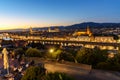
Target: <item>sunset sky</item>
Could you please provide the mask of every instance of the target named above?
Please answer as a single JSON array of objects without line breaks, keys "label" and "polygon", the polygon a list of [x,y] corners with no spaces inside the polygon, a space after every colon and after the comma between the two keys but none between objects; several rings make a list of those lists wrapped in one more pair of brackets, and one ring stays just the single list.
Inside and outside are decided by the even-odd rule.
[{"label": "sunset sky", "polygon": [[41,27],[52,26],[67,25],[84,22],[114,22],[119,23],[120,21],[120,0],[0,0],[0,30],[6,29],[21,28],[35,27]]}]

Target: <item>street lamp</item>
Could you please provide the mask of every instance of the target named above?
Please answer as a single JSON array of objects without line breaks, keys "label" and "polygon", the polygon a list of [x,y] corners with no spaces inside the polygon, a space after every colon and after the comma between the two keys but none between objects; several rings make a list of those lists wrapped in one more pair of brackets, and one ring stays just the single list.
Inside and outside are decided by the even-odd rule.
[{"label": "street lamp", "polygon": [[52,53],[54,52],[54,49],[50,49],[49,52]]}]

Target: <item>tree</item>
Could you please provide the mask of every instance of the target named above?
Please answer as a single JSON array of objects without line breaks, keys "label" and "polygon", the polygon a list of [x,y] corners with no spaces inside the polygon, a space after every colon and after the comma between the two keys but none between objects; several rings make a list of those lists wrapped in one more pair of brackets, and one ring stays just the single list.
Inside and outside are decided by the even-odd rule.
[{"label": "tree", "polygon": [[34,48],[30,48],[26,51],[25,55],[29,57],[41,57],[42,55],[40,51],[38,49]]},{"label": "tree", "polygon": [[96,67],[97,68],[99,69],[110,70],[110,66],[111,66],[109,63],[105,62],[101,62],[97,64]]},{"label": "tree", "polygon": [[120,67],[119,58],[120,58],[119,54],[114,54],[114,57],[109,57],[105,60],[107,61],[101,62],[99,62],[96,67],[96,68],[100,69],[111,70],[120,71]]},{"label": "tree", "polygon": [[18,48],[14,50],[16,56],[17,55],[21,55],[25,54],[25,52],[22,48]]},{"label": "tree", "polygon": [[20,56],[18,58],[18,62],[20,62],[22,58],[23,55],[25,55],[25,51],[21,48],[16,48],[18,49],[15,49],[13,53],[14,53],[13,57],[14,55],[16,59],[17,56]]},{"label": "tree", "polygon": [[101,50],[98,48],[94,48],[93,51],[93,57],[92,57],[94,60],[92,63],[93,66],[95,66],[100,62],[105,62],[107,60],[108,56],[108,50]]},{"label": "tree", "polygon": [[119,62],[120,58],[119,60],[120,56],[119,54],[114,54],[114,57],[109,58],[105,61],[112,65],[120,64]]},{"label": "tree", "polygon": [[83,63],[93,65],[91,66],[96,66],[97,63],[106,61],[107,57],[108,53],[107,55],[107,50],[101,50],[98,48],[92,49],[84,48],[84,47],[80,49],[77,53],[76,58],[79,63]]},{"label": "tree", "polygon": [[62,53],[58,55],[58,60],[61,61],[61,60],[70,61],[74,62],[74,57],[71,53],[64,51],[62,52],[60,52]]},{"label": "tree", "polygon": [[33,66],[27,69],[25,74],[22,78],[21,80],[74,80],[74,79],[63,73],[60,73],[58,72],[45,74],[45,69],[39,66]]},{"label": "tree", "polygon": [[24,76],[23,76],[21,80],[44,80],[44,77],[43,77],[45,74],[45,69],[39,66],[33,66],[29,67],[26,71],[26,72]]},{"label": "tree", "polygon": [[90,59],[92,56],[92,49],[90,49],[82,47],[77,53],[76,56],[76,60],[80,63],[91,64]]},{"label": "tree", "polygon": [[72,59],[69,61],[75,61],[73,62],[78,63],[76,58],[77,52],[79,50],[75,49],[77,50],[73,49],[71,49],[66,52],[70,54],[68,55],[72,57],[68,57]]}]

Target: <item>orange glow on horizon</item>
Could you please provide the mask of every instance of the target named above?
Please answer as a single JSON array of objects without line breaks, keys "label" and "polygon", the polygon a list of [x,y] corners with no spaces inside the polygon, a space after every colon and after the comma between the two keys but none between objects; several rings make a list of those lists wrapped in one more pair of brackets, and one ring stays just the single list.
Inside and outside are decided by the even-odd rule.
[{"label": "orange glow on horizon", "polygon": [[0,19],[0,30],[16,29],[24,29],[32,27],[32,28],[35,27],[43,27],[58,26],[65,26],[73,24],[75,24],[74,21],[61,21],[63,22],[59,21],[55,21],[43,20],[29,19],[21,17],[16,18],[14,15],[14,17],[10,16],[2,16]]},{"label": "orange glow on horizon", "polygon": [[20,26],[14,25],[9,25],[11,26],[7,25],[0,25],[0,30],[4,30],[15,29],[26,29],[32,27],[32,28],[37,27],[44,27],[57,26],[66,26],[68,24],[51,24],[47,23],[49,24],[43,24],[39,25],[41,24],[37,24],[25,25],[18,25]]}]

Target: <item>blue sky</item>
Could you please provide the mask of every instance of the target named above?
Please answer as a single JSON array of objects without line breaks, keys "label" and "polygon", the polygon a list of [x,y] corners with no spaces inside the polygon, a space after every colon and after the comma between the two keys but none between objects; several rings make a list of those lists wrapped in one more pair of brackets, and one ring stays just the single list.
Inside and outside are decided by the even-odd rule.
[{"label": "blue sky", "polygon": [[120,22],[120,0],[0,0],[0,29],[18,28],[26,28],[31,26],[34,27],[39,27],[58,25],[67,25],[84,22],[89,22],[87,21],[94,22],[116,22],[116,23]]}]

